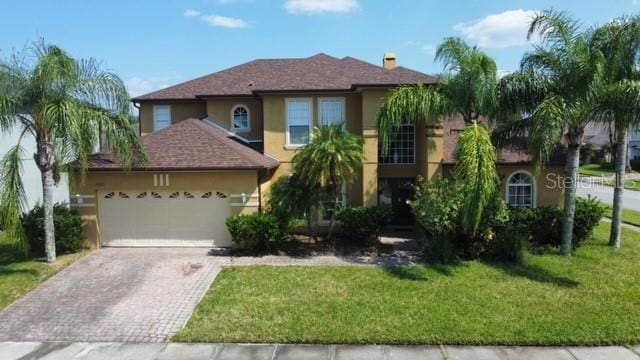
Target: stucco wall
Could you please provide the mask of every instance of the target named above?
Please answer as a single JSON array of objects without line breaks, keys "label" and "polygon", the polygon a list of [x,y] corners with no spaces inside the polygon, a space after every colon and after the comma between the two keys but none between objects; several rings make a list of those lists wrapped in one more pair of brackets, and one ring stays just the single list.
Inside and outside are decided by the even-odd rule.
[{"label": "stucco wall", "polygon": [[549,206],[556,205],[563,206],[564,189],[559,186],[561,177],[565,176],[565,172],[563,166],[548,166],[541,169],[537,175],[533,166],[501,165],[497,168],[501,179],[501,193],[505,198],[506,194],[506,184],[510,175],[519,171],[523,171],[535,177],[536,203],[537,206]]},{"label": "stucco wall", "polygon": [[[83,184],[77,185],[72,193],[71,200],[71,206],[79,211],[82,216],[85,235],[90,245],[94,247],[99,246],[100,227],[99,220],[99,207],[96,200],[99,200],[98,194],[107,191],[127,191],[138,190],[143,191],[154,190],[169,191],[173,190],[212,191],[220,191],[231,196],[231,215],[257,212],[258,208],[258,198],[257,175],[256,171],[230,172],[91,172],[87,174]],[[169,186],[154,186],[154,175],[169,174]],[[247,202],[243,205],[232,205],[236,203],[241,203],[242,193],[246,194]]]},{"label": "stucco wall", "polygon": [[262,102],[259,98],[251,98],[241,98],[207,99],[207,112],[209,119],[227,129],[231,130],[231,121],[232,117],[231,112],[236,105],[244,105],[249,109],[250,121],[250,131],[238,131],[237,134],[250,140],[262,140],[263,125]]},{"label": "stucco wall", "polygon": [[144,135],[154,131],[153,106],[156,105],[169,105],[171,108],[171,120],[173,124],[189,118],[198,118],[207,114],[207,105],[206,101],[200,100],[194,100],[192,101],[164,101],[144,102],[140,104],[139,116],[140,114],[141,134]]}]

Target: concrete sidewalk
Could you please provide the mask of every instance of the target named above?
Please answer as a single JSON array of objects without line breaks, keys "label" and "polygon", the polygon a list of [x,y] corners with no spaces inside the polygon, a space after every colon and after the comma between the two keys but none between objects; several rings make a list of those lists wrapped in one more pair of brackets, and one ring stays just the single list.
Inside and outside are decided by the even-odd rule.
[{"label": "concrete sidewalk", "polygon": [[137,360],[155,359],[160,360],[174,359],[257,360],[296,360],[300,359],[337,360],[353,359],[372,360],[459,359],[487,360],[492,359],[599,360],[640,360],[640,345],[634,348],[618,347],[521,347],[499,346],[396,346],[374,345],[307,345],[285,344],[205,344],[155,343],[51,343],[29,342],[0,342],[0,359],[7,360],[21,359],[74,360],[104,359]]}]

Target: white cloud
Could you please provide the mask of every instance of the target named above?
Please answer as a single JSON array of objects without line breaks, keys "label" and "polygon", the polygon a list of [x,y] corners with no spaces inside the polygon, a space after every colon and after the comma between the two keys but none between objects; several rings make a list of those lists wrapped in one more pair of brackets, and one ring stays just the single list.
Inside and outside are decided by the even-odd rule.
[{"label": "white cloud", "polygon": [[211,26],[220,27],[231,29],[239,29],[248,27],[249,23],[246,21],[241,19],[217,15],[208,15],[192,9],[187,9],[184,13],[184,17],[192,17],[197,18],[206,22]]},{"label": "white cloud", "polygon": [[456,24],[453,28],[467,38],[476,42],[479,47],[488,48],[504,48],[516,46],[526,45],[528,42],[526,38],[527,31],[531,20],[536,15],[538,11],[534,10],[515,9],[496,14],[491,14],[483,18],[469,22]]},{"label": "white cloud", "polygon": [[498,77],[501,78],[514,72],[510,70],[500,69],[498,69],[497,72]]},{"label": "white cloud", "polygon": [[221,27],[232,29],[237,29],[249,27],[249,23],[244,20],[236,18],[214,15],[207,15],[200,17],[212,26]]},{"label": "white cloud", "polygon": [[184,16],[187,17],[198,17],[202,14],[200,12],[192,9],[187,9],[186,11],[185,9]]},{"label": "white cloud", "polygon": [[345,13],[350,12],[358,8],[358,0],[286,0],[284,7],[289,13],[296,14],[313,14],[336,13]]}]

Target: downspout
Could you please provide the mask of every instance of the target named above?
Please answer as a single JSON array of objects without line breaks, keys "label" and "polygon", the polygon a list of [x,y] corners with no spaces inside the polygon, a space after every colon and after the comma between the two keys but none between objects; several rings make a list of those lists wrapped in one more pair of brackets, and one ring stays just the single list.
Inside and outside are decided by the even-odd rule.
[{"label": "downspout", "polygon": [[261,183],[261,174],[260,174],[262,170],[259,170],[255,173],[257,174],[257,178],[258,196],[258,204],[259,202],[258,208],[258,212],[261,213],[262,213],[262,202]]},{"label": "downspout", "polygon": [[138,117],[139,131],[138,135],[140,136],[142,135],[141,128],[141,119],[140,104],[135,102],[133,102],[133,106],[137,109],[138,109]]}]

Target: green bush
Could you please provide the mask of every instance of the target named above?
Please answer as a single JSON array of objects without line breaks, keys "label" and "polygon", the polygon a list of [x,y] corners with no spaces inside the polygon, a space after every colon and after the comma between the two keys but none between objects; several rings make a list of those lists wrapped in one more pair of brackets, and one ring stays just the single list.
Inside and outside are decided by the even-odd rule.
[{"label": "green bush", "polygon": [[[560,247],[562,238],[563,210],[555,205],[554,207],[541,207],[533,209],[525,208],[513,209],[511,213],[510,226],[528,237],[529,243],[535,248]],[[573,235],[573,239],[572,244],[574,248],[581,246],[588,238],[600,221],[605,211],[598,200],[594,198],[590,198],[586,199],[578,198],[576,202],[576,208],[574,220]]]},{"label": "green bush", "polygon": [[426,238],[424,242],[423,253],[424,259],[428,262],[434,264],[448,264],[455,263],[458,259],[458,250],[454,243],[453,234],[444,233],[446,234],[432,235]]},{"label": "green bush", "polygon": [[640,171],[640,158],[636,159],[630,160],[630,165],[632,169],[636,171]]},{"label": "green bush", "polygon": [[314,236],[315,232],[314,227],[314,219],[315,213],[313,209],[318,207],[325,199],[325,195],[318,184],[311,185],[304,181],[299,175],[294,173],[293,175],[280,177],[271,187],[267,197],[266,206],[267,212],[275,216],[279,223],[282,233],[289,233],[296,228],[299,219],[304,219],[310,235]]},{"label": "green bush", "polygon": [[388,225],[392,216],[392,209],[388,206],[375,206],[373,207],[353,207],[343,208],[338,211],[336,215],[336,220],[340,222],[341,226],[341,232],[340,237],[341,241],[362,244],[369,243],[377,239],[386,225]]},{"label": "green bush", "polygon": [[[61,254],[75,252],[82,249],[85,244],[85,239],[82,233],[82,220],[77,211],[69,209],[65,204],[58,203],[54,205],[54,225],[55,233],[56,253]],[[38,205],[29,212],[23,215],[21,219],[24,231],[29,243],[30,251],[34,256],[45,256],[44,208]]]},{"label": "green bush", "polygon": [[248,215],[239,215],[231,217],[226,220],[226,225],[231,235],[233,242],[248,250],[257,251],[266,251],[271,250],[283,240],[283,234],[277,218],[270,214],[264,214],[257,213]]},{"label": "green bush", "polygon": [[411,204],[413,213],[417,221],[420,225],[429,235],[439,237],[449,234],[453,234],[459,226],[460,210],[462,202],[462,198],[460,189],[454,182],[444,178],[439,178],[429,181],[419,178],[415,199]]},{"label": "green bush", "polygon": [[488,241],[488,245],[485,252],[482,254],[483,258],[494,261],[514,263],[522,263],[527,243],[527,237],[520,230],[517,226],[511,223],[507,223],[502,226],[498,227],[495,231],[485,234],[485,237]]}]

